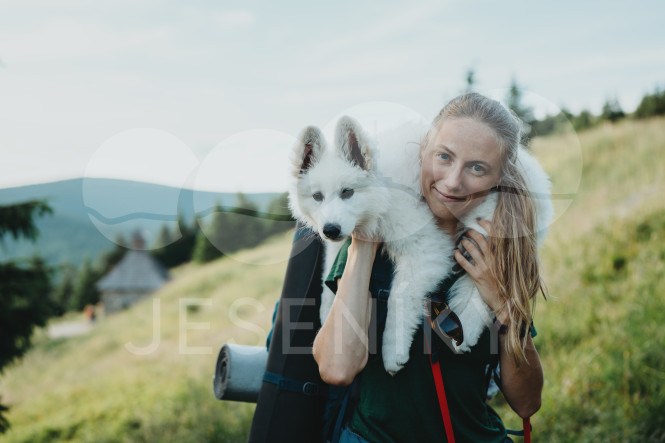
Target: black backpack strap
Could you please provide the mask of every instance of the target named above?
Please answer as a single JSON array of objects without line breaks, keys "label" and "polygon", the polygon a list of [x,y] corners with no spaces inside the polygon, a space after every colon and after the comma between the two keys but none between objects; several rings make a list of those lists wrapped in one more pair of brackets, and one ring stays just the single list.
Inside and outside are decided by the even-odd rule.
[{"label": "black backpack strap", "polygon": [[369,344],[370,354],[381,354],[382,338],[387,317],[388,303],[393,277],[394,266],[387,254],[383,251],[383,247],[380,247],[373,263],[372,272],[370,279],[369,290],[376,307],[376,315],[372,317],[369,328],[369,336],[370,340]]},{"label": "black backpack strap", "polygon": [[360,396],[360,381],[361,377],[359,374],[349,386],[339,387],[329,386],[334,389],[329,398],[327,406],[325,423],[323,431],[323,438],[326,443],[335,443],[339,442],[342,432],[350,421]]},{"label": "black backpack strap", "polygon": [[[294,237],[271,338],[265,371],[274,373],[295,381],[305,381],[323,385],[317,365],[311,353],[311,348],[316,332],[320,327],[319,314],[321,287],[322,289],[323,248],[318,237],[310,230],[299,226]],[[300,385],[299,393],[281,389],[275,383],[264,381],[261,386],[248,439],[249,443],[266,443],[275,441],[277,435],[279,441],[310,442],[315,443],[321,441],[322,416],[326,403],[326,397],[319,395],[303,395],[304,383]],[[293,384],[286,383],[282,385],[294,388]],[[312,385],[307,385],[306,390],[314,389]]]},{"label": "black backpack strap", "polygon": [[305,382],[297,380],[272,372],[266,371],[263,377],[263,381],[275,384],[279,390],[282,390],[299,393],[310,396],[328,396],[329,392],[329,386],[325,384],[309,381]]}]

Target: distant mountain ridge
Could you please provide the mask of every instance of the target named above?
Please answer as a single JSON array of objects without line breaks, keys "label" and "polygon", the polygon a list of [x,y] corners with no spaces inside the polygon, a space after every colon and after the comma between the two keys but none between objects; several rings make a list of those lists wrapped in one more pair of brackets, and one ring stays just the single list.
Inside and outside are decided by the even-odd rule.
[{"label": "distant mountain ridge", "polygon": [[[0,245],[0,261],[9,258],[30,257],[36,253],[45,259],[49,264],[70,263],[78,266],[85,259],[95,260],[101,253],[115,247],[113,240],[119,235],[129,240],[133,231],[140,230],[145,237],[148,245],[152,244],[160,228],[165,224],[175,230],[179,216],[191,224],[196,216],[208,215],[218,203],[226,209],[236,206],[236,194],[201,191],[133,181],[96,178],[80,178],[49,183],[0,189],[0,206],[32,200],[47,200],[55,214],[36,220],[40,235],[35,243],[5,239],[4,245]],[[249,201],[258,207],[259,211],[266,211],[271,201],[279,194],[273,193],[245,194]]]}]

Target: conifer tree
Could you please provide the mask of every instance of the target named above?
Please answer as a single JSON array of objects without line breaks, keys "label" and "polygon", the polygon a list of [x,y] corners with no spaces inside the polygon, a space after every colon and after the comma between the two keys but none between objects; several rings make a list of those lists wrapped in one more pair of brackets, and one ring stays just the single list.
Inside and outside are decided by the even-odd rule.
[{"label": "conifer tree", "polygon": [[245,248],[256,246],[266,237],[264,231],[265,225],[264,220],[258,217],[258,208],[244,193],[236,193],[236,205],[228,212],[224,218],[225,222],[225,241],[224,245],[225,251],[230,252]]},{"label": "conifer tree", "polygon": [[100,299],[100,293],[96,286],[96,284],[101,275],[99,271],[93,268],[88,259],[83,264],[77,279],[70,302],[70,309],[77,311],[81,311],[88,305],[94,305],[98,303]]},{"label": "conifer tree", "polygon": [[110,271],[116,264],[120,262],[126,253],[128,248],[128,244],[124,237],[120,234],[116,236],[114,243],[115,243],[115,247],[111,250],[103,254],[100,259],[100,268],[98,273],[98,277],[104,275]]},{"label": "conifer tree", "polygon": [[535,119],[532,108],[523,104],[522,101],[522,91],[516,80],[512,79],[511,84],[506,99],[506,106],[516,114],[524,124],[522,143],[526,145],[530,136],[531,126],[534,123]]},{"label": "conifer tree", "polygon": [[646,118],[659,115],[665,115],[665,90],[661,90],[658,87],[653,94],[648,94],[643,97],[635,112],[635,117],[640,118]]},{"label": "conifer tree", "polygon": [[203,230],[200,230],[196,238],[196,243],[193,251],[192,258],[195,261],[199,263],[205,263],[220,257],[223,255],[210,241],[204,233]]},{"label": "conifer tree", "polygon": [[288,193],[284,192],[273,199],[270,204],[268,210],[265,232],[266,237],[288,230],[294,227],[295,223],[291,215],[288,204]]},{"label": "conifer tree", "polygon": [[[47,319],[53,314],[52,305],[48,297],[51,290],[50,273],[41,259],[34,258],[26,263],[11,261],[0,263],[0,374],[6,366],[22,356],[30,347],[33,330],[36,326],[45,326]],[[53,212],[45,201],[31,201],[24,203],[7,206],[0,206],[0,244],[6,235],[11,235],[14,239],[25,238],[33,241],[39,235],[33,219]],[[0,404],[0,435],[9,428],[9,423],[3,414],[9,409]]]},{"label": "conifer tree", "polygon": [[178,233],[172,233],[169,242],[166,246],[153,250],[152,253],[164,266],[171,268],[187,262],[193,258],[193,252],[196,246],[197,240],[199,233],[198,225],[196,221],[190,226],[186,221],[181,213],[178,217],[178,222],[179,238],[174,238]]},{"label": "conifer tree", "polygon": [[51,296],[55,308],[55,315],[61,315],[66,312],[70,305],[74,289],[74,282],[76,271],[74,267],[69,264],[61,265],[60,274],[61,278],[59,284],[54,289]]},{"label": "conifer tree", "polygon": [[162,225],[153,246],[156,249],[163,248],[167,246],[172,243],[172,235],[170,230],[168,224],[162,224]]},{"label": "conifer tree", "polygon": [[224,241],[224,230],[223,209],[218,202],[213,211],[213,215],[210,222],[207,226],[203,226],[197,235],[196,242],[192,256],[193,260],[200,263],[205,263],[223,256],[221,246]]},{"label": "conifer tree", "polygon": [[615,122],[625,117],[625,114],[618,100],[615,98],[606,101],[603,106],[601,114],[602,118],[611,122]]},{"label": "conifer tree", "polygon": [[475,88],[475,72],[473,68],[469,68],[466,73],[466,79],[465,77],[466,85],[464,92],[467,93],[473,92]]},{"label": "conifer tree", "polygon": [[179,227],[182,237],[173,244],[173,254],[172,261],[166,266],[175,266],[190,261],[192,258],[193,252],[196,242],[197,235],[198,235],[201,229],[195,219],[190,223],[187,222],[182,214],[180,214],[178,220]]},{"label": "conifer tree", "polygon": [[573,122],[573,126],[576,131],[580,131],[589,128],[594,125],[594,117],[590,111],[586,110],[582,110],[578,116],[574,117]]}]

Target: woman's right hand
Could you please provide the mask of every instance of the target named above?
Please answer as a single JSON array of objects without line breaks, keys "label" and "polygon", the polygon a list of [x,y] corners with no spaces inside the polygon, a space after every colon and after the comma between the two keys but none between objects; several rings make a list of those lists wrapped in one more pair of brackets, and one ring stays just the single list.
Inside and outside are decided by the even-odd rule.
[{"label": "woman's right hand", "polygon": [[358,259],[363,260],[367,259],[371,260],[369,264],[373,263],[374,258],[379,247],[381,243],[373,240],[363,239],[352,234],[352,241],[349,247],[348,254],[350,259],[352,254],[358,256]]},{"label": "woman's right hand", "polygon": [[369,284],[373,261],[380,243],[352,237],[352,241],[349,247],[346,265],[342,276],[338,283],[338,290],[329,314],[314,340],[313,355],[318,364],[321,377],[326,383],[334,385],[350,385],[355,377],[366,366],[368,355],[368,332],[371,314]]}]

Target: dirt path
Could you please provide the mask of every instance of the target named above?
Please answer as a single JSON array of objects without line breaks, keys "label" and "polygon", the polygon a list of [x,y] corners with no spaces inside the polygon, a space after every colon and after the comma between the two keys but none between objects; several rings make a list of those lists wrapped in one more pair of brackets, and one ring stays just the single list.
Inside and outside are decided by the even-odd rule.
[{"label": "dirt path", "polygon": [[74,322],[65,322],[52,325],[48,326],[48,334],[50,338],[60,338],[76,336],[84,334],[88,332],[93,328],[93,324],[87,321],[76,321]]}]

